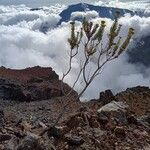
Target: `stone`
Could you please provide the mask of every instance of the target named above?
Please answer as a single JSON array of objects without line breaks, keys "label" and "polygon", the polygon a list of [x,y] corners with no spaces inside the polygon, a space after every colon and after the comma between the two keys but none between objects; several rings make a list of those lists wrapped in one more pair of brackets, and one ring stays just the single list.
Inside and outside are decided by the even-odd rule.
[{"label": "stone", "polygon": [[94,133],[94,137],[97,138],[101,137],[106,134],[104,130],[102,130],[99,128],[93,128],[89,130],[91,130],[90,133],[91,131],[91,135],[92,137]]},{"label": "stone", "polygon": [[71,130],[78,127],[85,125],[85,122],[81,113],[78,113],[74,115],[69,117],[68,118],[65,122],[66,126]]},{"label": "stone", "polygon": [[69,145],[73,145],[71,146],[76,145],[77,146],[78,145],[82,145],[84,142],[83,138],[81,138],[81,137],[69,134],[65,136],[65,139]]},{"label": "stone", "polygon": [[114,130],[114,132],[116,135],[117,136],[121,137],[125,137],[126,135],[125,129],[122,127],[117,126]]},{"label": "stone", "polygon": [[38,125],[43,128],[46,129],[47,127],[43,122],[39,121],[38,120]]},{"label": "stone", "polygon": [[43,106],[39,106],[38,109],[40,110],[44,110],[46,108]]},{"label": "stone", "polygon": [[4,114],[3,110],[0,110],[0,127],[4,126]]},{"label": "stone", "polygon": [[128,107],[128,105],[127,105],[123,102],[119,102],[113,101],[108,104],[100,108],[98,111],[99,112],[105,111],[106,112],[115,111],[122,110],[124,113]]},{"label": "stone", "polygon": [[5,150],[16,150],[16,148],[18,144],[19,138],[18,138],[15,136],[13,136],[5,145]]},{"label": "stone", "polygon": [[127,118],[126,114],[127,116],[128,105],[127,105],[123,102],[119,102],[113,101],[105,105],[99,109],[98,109],[97,113],[98,112],[99,119],[103,120],[101,119],[104,118],[105,115],[108,119],[106,119],[106,121],[112,119],[110,120],[115,120],[115,122],[117,122],[119,124],[126,124],[127,122]]},{"label": "stone", "polygon": [[23,122],[23,118],[19,118],[19,120],[17,120],[16,126],[22,125],[20,124]]},{"label": "stone", "polygon": [[127,117],[128,122],[129,124],[133,124],[137,125],[138,121],[137,123],[137,120],[134,115],[131,115]]},{"label": "stone", "polygon": [[89,121],[90,126],[93,128],[99,128],[100,126],[99,121],[98,123],[97,118],[91,117],[91,119]]},{"label": "stone", "polygon": [[51,127],[49,131],[48,129],[47,135],[48,133],[48,137],[60,138],[64,135],[63,131],[63,127]]},{"label": "stone", "polygon": [[5,149],[4,145],[1,145],[0,143],[0,150],[4,150]]},{"label": "stone", "polygon": [[107,90],[103,92],[100,92],[99,100],[101,101],[102,105],[105,105],[111,102],[112,101],[116,101],[116,99],[111,90]]},{"label": "stone", "polygon": [[98,113],[98,119],[100,123],[100,124],[105,125],[109,122],[109,118],[105,115],[102,113]]},{"label": "stone", "polygon": [[11,139],[13,137],[11,135],[7,134],[0,134],[0,142],[7,141]]},{"label": "stone", "polygon": [[25,132],[30,131],[32,127],[32,125],[26,121],[23,121],[20,126],[21,126],[21,129]]},{"label": "stone", "polygon": [[4,114],[3,110],[0,110],[0,118],[4,118]]},{"label": "stone", "polygon": [[137,86],[138,87],[129,88],[125,91],[123,91],[119,93],[115,96],[118,101],[124,101],[128,104],[130,112],[134,113],[137,116],[149,115],[150,113],[150,89],[149,87]]},{"label": "stone", "polygon": [[45,148],[39,136],[36,135],[32,133],[28,133],[26,137],[21,141],[16,150],[45,150]]}]

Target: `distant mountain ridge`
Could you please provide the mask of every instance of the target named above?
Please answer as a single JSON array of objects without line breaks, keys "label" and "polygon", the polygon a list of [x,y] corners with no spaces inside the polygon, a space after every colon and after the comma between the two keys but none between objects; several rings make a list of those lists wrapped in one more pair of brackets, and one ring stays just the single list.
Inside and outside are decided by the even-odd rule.
[{"label": "distant mountain ridge", "polygon": [[62,19],[60,20],[59,24],[64,21],[65,21],[65,22],[70,20],[71,16],[72,13],[75,12],[81,12],[90,11],[94,11],[98,12],[99,16],[103,18],[107,17],[106,18],[114,19],[115,13],[116,11],[120,11],[121,16],[122,16],[127,13],[131,13],[129,14],[134,15],[135,13],[131,11],[126,9],[114,8],[112,7],[98,6],[93,5],[84,3],[78,3],[80,4],[71,5],[66,9],[62,11],[59,15],[60,15]]},{"label": "distant mountain ridge", "polygon": [[[57,24],[61,24],[62,22],[66,22],[70,20],[71,20],[71,14],[75,12],[81,12],[96,11],[99,15],[100,17],[105,18],[109,18],[113,20],[115,15],[115,12],[118,11],[120,12],[121,16],[123,16],[128,13],[133,16],[133,15],[137,15],[143,17],[145,12],[139,11],[134,12],[127,9],[116,8],[103,6],[97,6],[89,4],[84,3],[80,3],[78,4],[71,5],[60,13],[61,19],[59,23]],[[136,47],[129,51],[129,61],[132,63],[141,63],[146,66],[150,66],[150,60],[149,62],[150,53],[149,48],[150,50],[150,41],[149,43],[150,36],[148,36],[142,39],[142,40],[144,44],[141,46],[139,43],[141,42],[138,42]],[[80,20],[82,18],[73,18],[76,20]],[[147,17],[146,15],[145,17]]]},{"label": "distant mountain ridge", "polygon": [[[139,11],[134,12],[127,9],[123,9],[110,7],[102,6],[97,6],[89,4],[83,3],[79,3],[77,4],[71,5],[69,6],[59,14],[61,18],[57,25],[59,25],[63,22],[67,22],[71,20],[72,18],[71,17],[72,13],[79,12],[88,12],[93,11],[97,12],[100,17],[105,18],[109,18],[113,20],[115,15],[115,12],[118,11],[120,12],[121,16],[123,16],[127,13],[131,14],[133,17],[133,15],[137,15],[142,17],[146,14],[143,13],[145,12]],[[129,62],[134,63],[141,63],[146,66],[150,66],[150,60],[149,62],[150,54],[150,50],[149,52],[150,46],[150,41],[149,43],[150,36],[145,37],[139,41],[143,41],[144,44],[142,46],[138,40],[137,43],[136,47],[130,50],[129,51],[128,56],[129,54]],[[40,31],[46,33],[49,29],[50,28],[48,24],[49,23],[44,22],[41,26]],[[74,20],[80,20],[83,18],[77,17],[76,17],[72,19]],[[32,9],[32,11],[36,10],[38,9]],[[145,17],[147,17],[146,15]]]},{"label": "distant mountain ridge", "polygon": [[[131,14],[132,15],[136,14],[134,13],[134,12],[127,9],[123,9],[110,7],[102,6],[98,6],[85,3],[79,3],[77,4],[69,5],[67,8],[62,11],[59,15],[61,18],[57,25],[56,26],[62,25],[60,24],[63,22],[67,22],[71,20],[72,20],[71,16],[73,13],[80,12],[80,13],[95,11],[100,17],[105,18],[109,18],[113,20],[115,15],[116,11],[119,11],[121,16],[123,16],[127,13]],[[43,22],[40,28],[40,31],[44,33],[46,33],[51,27],[51,25],[47,22]],[[35,11],[43,9],[41,8],[34,8],[30,9],[30,11]],[[82,18],[81,18],[77,16],[78,17],[73,18],[73,20],[82,20]],[[138,13],[136,12],[137,15]]]}]

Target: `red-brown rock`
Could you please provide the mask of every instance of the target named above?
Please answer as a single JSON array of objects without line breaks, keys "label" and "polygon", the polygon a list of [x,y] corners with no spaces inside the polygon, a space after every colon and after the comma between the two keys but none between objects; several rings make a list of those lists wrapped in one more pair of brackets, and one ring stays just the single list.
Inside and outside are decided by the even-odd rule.
[{"label": "red-brown rock", "polygon": [[[11,100],[26,101],[43,100],[47,99],[51,99],[52,97],[56,97],[63,96],[63,95],[60,84],[61,84],[61,80],[60,82],[58,75],[49,67],[50,68],[42,67],[36,66],[38,67],[34,67],[20,70],[7,69],[3,67],[0,68],[0,98],[5,99]],[[70,88],[68,85],[63,83],[63,85],[65,88],[65,90],[69,90]],[[77,93],[73,91],[74,95],[75,94]]]}]

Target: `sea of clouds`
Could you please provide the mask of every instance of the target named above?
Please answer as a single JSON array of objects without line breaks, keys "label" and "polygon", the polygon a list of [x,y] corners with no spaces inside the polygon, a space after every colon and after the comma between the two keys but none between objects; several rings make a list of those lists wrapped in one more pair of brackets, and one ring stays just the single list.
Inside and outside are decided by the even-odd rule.
[{"label": "sea of clouds", "polygon": [[[20,69],[34,66],[38,65],[43,66],[50,66],[59,74],[61,79],[62,74],[66,69],[68,65],[68,58],[69,46],[67,42],[67,38],[71,35],[69,31],[70,26],[69,22],[60,24],[62,25],[57,26],[57,24],[61,18],[58,14],[68,6],[58,4],[50,7],[43,7],[43,9],[35,11],[30,11],[30,8],[24,5],[14,5],[8,6],[0,5],[0,66],[4,66],[10,68],[15,68]],[[99,96],[99,92],[108,89],[112,89],[113,92],[116,93],[125,89],[131,87],[139,85],[150,86],[150,68],[146,67],[141,64],[132,64],[128,62],[128,56],[125,52],[121,57],[112,62],[107,64],[103,70],[102,74],[93,82],[84,95],[84,97],[89,98],[94,98]],[[150,17],[131,16],[128,14],[124,17],[120,18],[119,23],[123,24],[123,27],[120,34],[124,37],[126,36],[129,27],[133,27],[136,33],[134,39],[140,39],[149,35],[150,35]],[[67,77],[66,82],[71,85],[75,79],[77,73],[80,66],[80,59],[82,59],[82,54],[73,60],[72,66],[73,68],[71,74]],[[82,13],[78,12],[72,14],[72,18],[78,16],[85,16],[91,18],[94,16],[93,22],[99,22],[103,18],[99,18],[97,13],[94,11]],[[110,27],[113,21],[105,18],[107,25],[105,36],[109,31]],[[81,84],[82,78],[75,88],[78,91],[80,91],[83,85]],[[144,12],[148,13],[147,5],[142,4]],[[134,47],[136,43],[133,40],[129,47]],[[125,7],[121,1],[120,3],[120,7]],[[90,67],[95,68],[94,61]],[[104,4],[103,2],[99,2],[95,5]],[[113,5],[110,2],[104,5]],[[76,23],[80,26],[80,21]],[[41,32],[45,29],[45,33]],[[102,39],[105,41],[107,39]]]}]

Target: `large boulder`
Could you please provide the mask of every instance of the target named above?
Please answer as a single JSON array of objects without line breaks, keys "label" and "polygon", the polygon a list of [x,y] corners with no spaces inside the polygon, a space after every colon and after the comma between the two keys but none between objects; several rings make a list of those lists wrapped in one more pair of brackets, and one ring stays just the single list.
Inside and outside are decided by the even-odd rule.
[{"label": "large boulder", "polygon": [[105,122],[108,123],[106,122],[111,120],[115,121],[118,124],[126,124],[127,122],[127,115],[128,105],[127,105],[123,102],[119,102],[113,101],[105,105],[98,110],[98,115],[100,122],[102,119],[102,123],[105,118]]},{"label": "large boulder", "polygon": [[[58,75],[52,70],[52,68],[41,67],[37,66],[38,67],[34,67],[20,70],[7,69],[3,67],[0,68],[0,98],[3,99],[11,100],[26,101],[40,100],[51,99],[52,97],[56,97],[63,96],[63,93],[60,86],[61,82],[59,79]],[[64,86],[65,90],[70,90],[70,88],[67,84],[63,83],[63,88]],[[75,94],[76,96],[76,92],[74,91],[73,91],[73,95]]]}]

